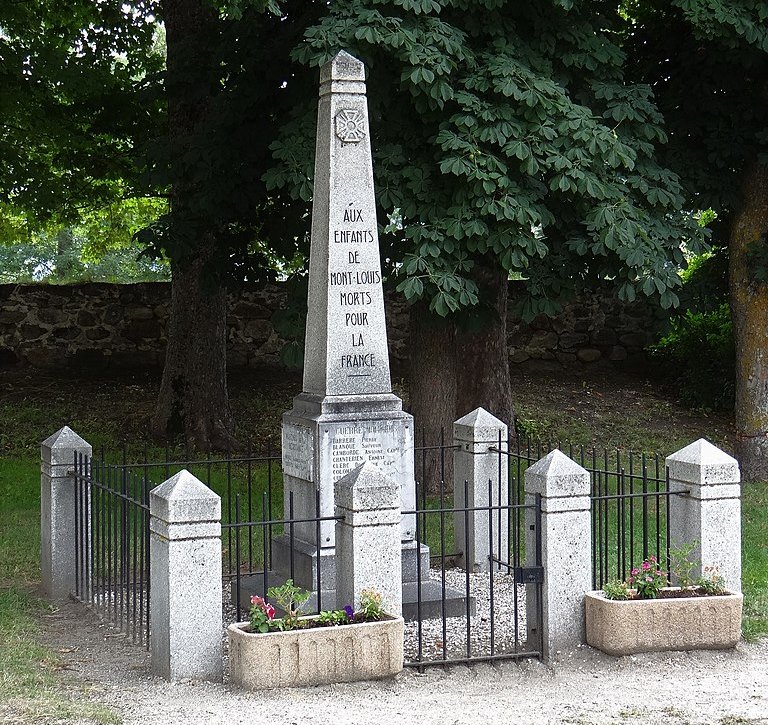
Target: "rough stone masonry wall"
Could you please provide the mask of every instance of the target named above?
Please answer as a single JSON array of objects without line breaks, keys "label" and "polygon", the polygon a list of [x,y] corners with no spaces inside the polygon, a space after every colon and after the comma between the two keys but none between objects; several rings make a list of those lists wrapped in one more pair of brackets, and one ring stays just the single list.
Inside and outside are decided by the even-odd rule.
[{"label": "rough stone masonry wall", "polygon": [[[168,282],[119,285],[92,283],[73,285],[0,285],[0,365],[28,365],[43,369],[108,368],[119,369],[162,366],[164,357],[170,290]],[[608,363],[635,364],[643,360],[642,348],[654,339],[662,321],[650,306],[620,304],[604,291],[594,291],[566,307],[563,313],[554,319],[539,318],[528,324],[510,316],[508,338],[510,361],[527,369],[580,368]],[[260,365],[279,365],[279,355],[283,342],[271,325],[271,316],[284,300],[283,286],[276,284],[230,293],[228,320],[228,360],[231,367],[254,367]],[[390,296],[385,306],[392,368],[403,372],[407,361],[408,317],[406,303]],[[511,283],[512,303],[518,287]]]}]

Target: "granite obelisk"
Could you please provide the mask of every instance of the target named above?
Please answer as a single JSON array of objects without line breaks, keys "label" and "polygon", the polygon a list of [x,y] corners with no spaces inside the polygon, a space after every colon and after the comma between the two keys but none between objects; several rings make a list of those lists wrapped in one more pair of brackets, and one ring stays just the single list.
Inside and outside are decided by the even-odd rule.
[{"label": "granite obelisk", "polygon": [[[367,460],[400,484],[402,510],[411,511],[415,508],[412,416],[402,411],[402,401],[392,392],[385,321],[365,83],[364,64],[342,51],[321,69],[318,114],[303,392],[294,399],[293,409],[283,416],[282,439],[284,486],[286,512],[292,495],[294,519],[315,517],[318,497],[320,517],[334,516],[334,482]],[[292,548],[285,536],[275,545],[275,564],[282,571],[292,557],[296,581],[308,589],[317,589],[317,556],[322,556],[321,589],[330,593],[334,585],[334,520],[321,522],[319,544],[316,522],[296,523]],[[414,516],[403,516],[401,531],[404,549],[404,573],[415,569]],[[423,546],[424,565],[428,570],[428,550]]]}]

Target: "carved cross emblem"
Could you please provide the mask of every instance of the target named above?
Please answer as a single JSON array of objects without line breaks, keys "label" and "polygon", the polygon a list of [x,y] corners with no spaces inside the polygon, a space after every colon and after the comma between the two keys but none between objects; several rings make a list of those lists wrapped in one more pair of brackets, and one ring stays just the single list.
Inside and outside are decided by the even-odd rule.
[{"label": "carved cross emblem", "polygon": [[365,137],[364,116],[360,111],[351,109],[341,109],[335,117],[335,132],[338,138],[344,143],[358,143]]}]

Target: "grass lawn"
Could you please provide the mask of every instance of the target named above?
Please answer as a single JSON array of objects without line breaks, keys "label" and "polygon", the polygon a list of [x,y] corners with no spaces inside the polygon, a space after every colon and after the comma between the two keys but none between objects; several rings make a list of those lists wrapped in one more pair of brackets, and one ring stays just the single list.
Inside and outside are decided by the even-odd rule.
[{"label": "grass lawn", "polygon": [[[104,445],[116,451],[124,442],[139,447],[152,444],[146,438],[146,424],[159,383],[151,374],[87,380],[59,379],[15,372],[0,374],[0,552],[0,722],[7,711],[9,720],[36,722],[75,717],[94,722],[115,722],[115,715],[75,697],[63,685],[56,654],[41,644],[41,618],[47,607],[34,594],[39,578],[39,442],[66,423],[96,447]],[[513,381],[521,429],[534,436],[583,444],[668,454],[702,436],[729,451],[731,424],[727,416],[687,411],[662,395],[653,385],[629,378],[588,378],[528,375]],[[743,581],[745,597],[744,637],[752,639],[768,635],[768,483],[746,483],[743,488]],[[230,382],[232,404],[244,441],[278,441],[280,418],[301,386],[298,377],[252,373],[234,376]]]}]

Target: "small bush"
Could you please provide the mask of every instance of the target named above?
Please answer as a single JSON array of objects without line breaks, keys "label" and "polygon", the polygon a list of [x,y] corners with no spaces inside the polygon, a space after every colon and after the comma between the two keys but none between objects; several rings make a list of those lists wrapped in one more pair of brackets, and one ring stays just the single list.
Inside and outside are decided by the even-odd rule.
[{"label": "small bush", "polygon": [[628,585],[625,581],[618,580],[614,580],[605,583],[603,586],[603,594],[607,599],[621,601],[630,599],[631,595],[631,592]]},{"label": "small bush", "polygon": [[734,393],[735,348],[729,306],[723,303],[712,312],[688,312],[683,317],[671,320],[671,329],[657,344],[649,348],[654,367],[677,391],[683,403],[690,406],[714,409],[729,409],[733,407]]}]

